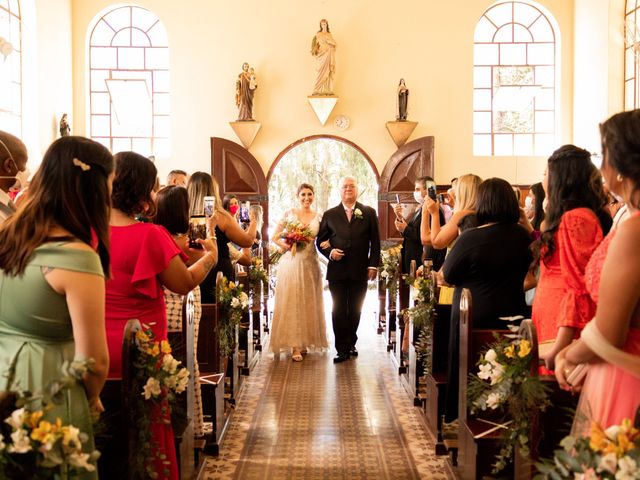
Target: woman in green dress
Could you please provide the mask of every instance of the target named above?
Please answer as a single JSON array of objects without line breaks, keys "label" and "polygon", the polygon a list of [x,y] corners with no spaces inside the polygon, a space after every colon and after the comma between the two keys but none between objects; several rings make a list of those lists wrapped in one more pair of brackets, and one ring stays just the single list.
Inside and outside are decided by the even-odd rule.
[{"label": "woman in green dress", "polygon": [[[99,395],[106,378],[109,361],[104,322],[105,308],[105,275],[109,275],[109,202],[114,158],[104,146],[83,137],[67,136],[55,141],[45,153],[42,164],[33,179],[27,197],[15,213],[0,227],[0,373],[14,366],[15,375],[0,378],[0,390],[41,391],[49,381],[62,378],[62,363],[76,359],[93,359],[94,363],[81,384],[64,391],[64,402],[45,413],[45,418],[53,422],[58,416],[64,424],[72,424],[90,437],[83,445],[86,452],[94,451],[91,419],[102,411]],[[97,472],[90,472],[80,478],[97,478]],[[32,404],[29,409],[41,408]]]}]

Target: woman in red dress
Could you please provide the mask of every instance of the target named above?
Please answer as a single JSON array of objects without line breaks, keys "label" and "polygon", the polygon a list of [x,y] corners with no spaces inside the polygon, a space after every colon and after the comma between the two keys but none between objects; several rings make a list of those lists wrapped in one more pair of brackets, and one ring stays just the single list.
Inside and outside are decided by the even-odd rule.
[{"label": "woman in red dress", "polygon": [[[164,227],[149,223],[143,223],[136,220],[137,214],[153,218],[155,207],[152,192],[157,176],[156,167],[149,159],[133,152],[121,152],[114,156],[116,166],[112,192],[111,231],[110,235],[112,276],[106,287],[106,327],[110,358],[109,378],[119,379],[122,373],[121,352],[124,326],[129,319],[139,319],[141,323],[151,326],[158,340],[167,340],[167,325],[163,286],[177,293],[186,294],[201,282],[217,262],[217,249],[215,239],[198,240],[206,253],[188,269],[184,263],[186,256]],[[166,458],[165,462],[156,461],[155,468],[159,478],[178,479],[178,470],[172,429],[166,418],[159,418],[151,424],[152,438],[159,451]],[[214,216],[208,219],[208,231],[213,232],[215,228]]]},{"label": "woman in red dress", "polygon": [[[573,381],[571,386],[567,381],[577,364],[588,363],[588,371],[580,399],[578,410],[587,419],[599,423],[602,428],[620,424],[624,418],[633,420],[640,405],[640,288],[640,256],[637,249],[640,242],[640,110],[618,113],[601,125],[603,152],[602,174],[610,191],[627,204],[631,215],[608,235],[595,252],[587,267],[586,276],[586,287],[597,306],[595,316],[584,329],[580,339],[561,351],[556,358],[556,376],[561,386],[566,389],[580,390],[581,381]],[[573,427],[580,433],[589,433],[588,424],[581,424],[579,414]]]},{"label": "woman in red dress", "polygon": [[595,306],[585,289],[584,270],[593,252],[610,228],[612,221],[606,209],[607,200],[603,190],[601,176],[591,161],[591,154],[587,151],[572,145],[565,145],[554,152],[549,159],[543,183],[548,199],[545,221],[541,238],[534,243],[534,259],[532,269],[540,265],[540,274],[532,309],[532,318],[537,330],[539,344],[544,345],[539,356],[545,360],[546,366],[542,373],[552,373],[555,355],[576,338],[595,312]]}]

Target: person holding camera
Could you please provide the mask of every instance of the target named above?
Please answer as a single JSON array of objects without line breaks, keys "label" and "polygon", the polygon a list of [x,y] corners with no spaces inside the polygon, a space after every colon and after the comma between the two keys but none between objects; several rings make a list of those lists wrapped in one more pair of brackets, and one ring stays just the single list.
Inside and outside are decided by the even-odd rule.
[{"label": "person holding camera", "polygon": [[[424,250],[430,246],[430,242],[422,242],[421,237],[422,211],[426,196],[436,200],[436,185],[432,177],[427,176],[416,178],[414,192],[414,199],[418,204],[416,209],[406,220],[402,214],[403,206],[399,203],[395,205],[394,209],[396,216],[394,223],[395,227],[403,237],[403,241],[401,255],[402,257],[401,268],[402,273],[409,273],[411,262],[413,259],[419,267],[422,263],[423,257],[434,261],[434,268],[438,271],[444,260],[444,255],[434,255],[433,248],[426,252]],[[442,211],[439,216],[443,216]]]}]

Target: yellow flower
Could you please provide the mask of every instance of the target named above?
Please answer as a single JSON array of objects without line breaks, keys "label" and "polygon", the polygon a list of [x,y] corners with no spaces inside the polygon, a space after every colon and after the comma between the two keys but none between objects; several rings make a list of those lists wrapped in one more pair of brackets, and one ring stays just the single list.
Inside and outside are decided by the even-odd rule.
[{"label": "yellow flower", "polygon": [[43,411],[39,410],[32,413],[28,415],[25,419],[25,423],[29,428],[34,429],[38,424],[43,415]]},{"label": "yellow flower", "polygon": [[531,351],[531,345],[529,341],[525,339],[524,339],[520,341],[519,348],[518,357],[522,358],[526,357]]},{"label": "yellow flower", "polygon": [[170,354],[172,351],[171,347],[168,341],[164,340],[162,340],[160,350],[165,354]]},{"label": "yellow flower", "polygon": [[54,436],[53,426],[49,421],[44,420],[39,423],[37,428],[33,429],[30,436],[32,440],[38,441],[43,444],[51,442]]},{"label": "yellow flower", "polygon": [[152,347],[148,348],[145,350],[147,354],[154,357],[159,355],[160,351],[160,350],[159,346],[157,342],[154,342]]},{"label": "yellow flower", "polygon": [[597,452],[604,452],[607,448],[611,442],[607,438],[605,432],[596,422],[592,423],[590,440],[589,445],[591,449]]},{"label": "yellow flower", "polygon": [[514,358],[515,356],[515,348],[513,344],[511,344],[504,350],[504,354],[505,354],[507,358]]},{"label": "yellow flower", "polygon": [[138,341],[138,342],[143,344],[149,342],[150,340],[149,336],[142,330],[138,330],[140,331],[136,332],[136,338]]}]

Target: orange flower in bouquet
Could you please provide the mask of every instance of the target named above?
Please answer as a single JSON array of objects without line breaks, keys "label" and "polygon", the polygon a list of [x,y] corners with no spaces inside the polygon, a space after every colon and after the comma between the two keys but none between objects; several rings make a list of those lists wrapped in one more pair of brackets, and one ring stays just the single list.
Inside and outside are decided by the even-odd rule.
[{"label": "orange flower in bouquet", "polygon": [[308,243],[312,241],[313,235],[309,228],[298,221],[288,221],[283,225],[283,230],[280,236],[287,244],[291,246],[291,250],[292,256],[295,256],[296,252],[305,248]]}]

